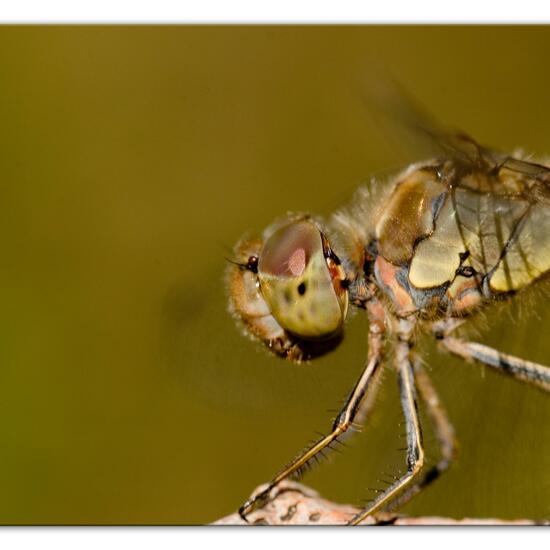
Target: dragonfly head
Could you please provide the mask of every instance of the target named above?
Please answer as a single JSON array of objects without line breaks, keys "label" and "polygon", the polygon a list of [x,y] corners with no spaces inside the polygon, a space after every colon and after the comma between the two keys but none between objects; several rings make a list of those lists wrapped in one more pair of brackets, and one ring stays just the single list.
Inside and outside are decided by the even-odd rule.
[{"label": "dragonfly head", "polygon": [[346,275],[340,261],[331,248],[327,238],[317,223],[307,216],[294,216],[275,223],[266,230],[262,239],[244,241],[237,245],[236,254],[246,256],[229,269],[230,310],[243,322],[248,332],[262,340],[277,354],[297,360],[313,357],[327,351],[327,344],[339,342],[348,306],[348,295]]}]

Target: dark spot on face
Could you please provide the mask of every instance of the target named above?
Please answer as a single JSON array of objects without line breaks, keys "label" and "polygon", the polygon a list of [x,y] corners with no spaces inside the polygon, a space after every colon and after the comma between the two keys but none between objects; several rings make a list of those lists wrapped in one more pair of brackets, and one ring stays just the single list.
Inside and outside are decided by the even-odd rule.
[{"label": "dark spot on face", "polygon": [[305,294],[306,290],[306,286],[305,282],[302,282],[298,285],[297,290],[299,295],[302,296]]},{"label": "dark spot on face", "polygon": [[284,299],[287,304],[290,304],[292,301],[292,295],[289,289],[285,289],[283,295]]},{"label": "dark spot on face", "polygon": [[314,316],[316,313],[317,309],[315,304],[313,302],[310,307],[310,314]]}]

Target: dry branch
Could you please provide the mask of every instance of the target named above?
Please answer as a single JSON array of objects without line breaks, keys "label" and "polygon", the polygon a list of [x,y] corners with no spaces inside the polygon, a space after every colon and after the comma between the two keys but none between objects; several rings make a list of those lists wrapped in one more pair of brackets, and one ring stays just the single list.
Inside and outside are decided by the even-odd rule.
[{"label": "dry branch", "polygon": [[[290,481],[283,481],[273,492],[272,497],[264,507],[250,514],[247,519],[250,525],[344,525],[360,510],[350,505],[337,504],[322,498],[317,492],[302,484]],[[363,525],[459,525],[539,525],[548,523],[522,519],[517,520],[481,519],[464,518],[460,520],[435,516],[413,517],[401,516],[394,513],[380,513],[373,517],[369,517],[364,521]],[[236,512],[217,521],[215,525],[247,525]],[[258,494],[266,485],[257,488],[253,494]]]}]

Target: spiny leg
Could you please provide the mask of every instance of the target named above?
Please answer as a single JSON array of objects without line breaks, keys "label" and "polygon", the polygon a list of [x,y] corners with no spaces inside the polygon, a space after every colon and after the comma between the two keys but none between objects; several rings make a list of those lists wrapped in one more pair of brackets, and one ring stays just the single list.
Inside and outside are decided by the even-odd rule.
[{"label": "spiny leg", "polygon": [[550,392],[550,368],[545,366],[509,355],[479,343],[464,341],[460,339],[452,337],[445,337],[441,342],[444,347],[450,352],[467,360],[474,360],[486,365],[493,367],[503,373],[511,376],[520,381],[529,383],[534,385],[545,391]]},{"label": "spiny leg", "polygon": [[422,476],[419,482],[410,487],[386,508],[387,512],[398,509],[408,502],[416,495],[438,478],[449,468],[457,453],[457,443],[454,429],[448,418],[447,414],[431,381],[427,373],[419,361],[415,361],[415,376],[418,392],[426,407],[426,411],[434,429],[439,444],[441,455],[440,460]]},{"label": "spiny leg", "polygon": [[511,376],[520,381],[532,384],[545,391],[550,393],[550,367],[542,365],[500,352],[488,346],[475,342],[466,341],[455,337],[449,336],[450,332],[456,328],[457,323],[449,323],[445,325],[440,325],[435,334],[444,348],[450,352],[469,361],[473,360],[496,369],[500,372]]},{"label": "spiny leg", "polygon": [[396,362],[400,391],[400,399],[406,423],[407,439],[407,472],[384,491],[364,510],[352,518],[350,525],[358,525],[368,516],[386,506],[403,491],[420,471],[424,461],[424,451],[422,445],[422,436],[416,401],[416,394],[414,380],[414,371],[410,357],[410,346],[412,339],[413,323],[405,319],[399,319],[399,340],[396,351]]},{"label": "spiny leg", "polygon": [[368,344],[368,356],[366,365],[361,375],[349,396],[344,406],[335,419],[330,433],[320,439],[301,453],[270,482],[266,488],[246,501],[239,510],[239,514],[246,522],[246,516],[257,508],[263,506],[269,497],[271,492],[280,482],[298,472],[320,453],[350,428],[360,412],[364,412],[361,406],[366,398],[374,389],[379,378],[378,374],[381,369],[384,327],[383,313],[378,304],[374,304],[368,309],[370,318]]}]

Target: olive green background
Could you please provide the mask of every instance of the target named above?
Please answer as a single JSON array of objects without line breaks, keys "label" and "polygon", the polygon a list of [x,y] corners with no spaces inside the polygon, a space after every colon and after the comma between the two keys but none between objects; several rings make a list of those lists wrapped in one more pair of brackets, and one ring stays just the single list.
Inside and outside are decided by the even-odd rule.
[{"label": "olive green background", "polygon": [[[371,176],[414,160],[414,149],[385,132],[365,106],[363,82],[386,69],[444,122],[464,128],[483,142],[505,150],[519,146],[538,154],[550,153],[549,73],[550,29],[545,27],[111,27],[4,27],[0,28],[0,233],[2,237],[0,279],[0,523],[206,523],[233,512],[256,485],[267,480],[320,430],[325,430],[359,372],[366,350],[366,320],[360,314],[351,319],[343,345],[335,352],[308,365],[294,366],[272,356],[239,333],[227,312],[223,277],[225,257],[243,232],[258,231],[289,209],[327,214],[350,199],[355,187]],[[411,514],[537,518],[550,516],[550,398],[541,392],[439,353],[428,343],[425,357],[460,438],[460,459],[450,472],[403,510]],[[368,429],[350,441],[348,450],[306,477],[304,481],[335,501],[357,503],[374,495],[367,488],[385,486],[376,480],[403,467],[403,428],[394,375],[389,371]],[[509,308],[489,311],[483,341],[536,361],[550,363],[548,292],[525,296]],[[429,460],[437,458],[432,432],[425,429]]]}]

